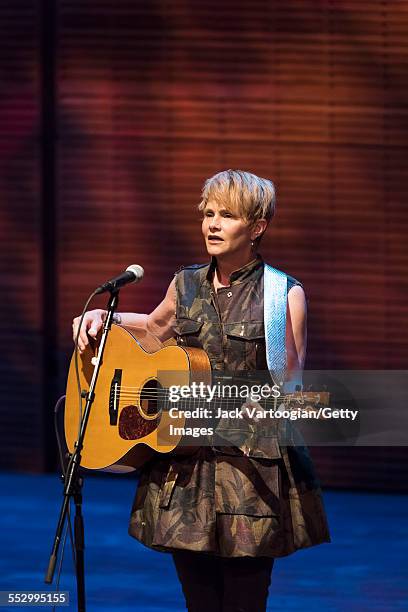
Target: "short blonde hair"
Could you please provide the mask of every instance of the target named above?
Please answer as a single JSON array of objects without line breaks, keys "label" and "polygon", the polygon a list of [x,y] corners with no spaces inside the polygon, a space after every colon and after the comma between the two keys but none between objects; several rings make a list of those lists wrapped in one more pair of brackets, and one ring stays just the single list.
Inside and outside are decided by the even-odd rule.
[{"label": "short blonde hair", "polygon": [[253,223],[260,219],[264,219],[269,222],[275,212],[275,204],[276,194],[273,182],[267,179],[261,178],[251,173],[245,171],[229,169],[218,173],[205,181],[202,192],[202,199],[198,207],[200,211],[203,211],[209,201],[214,201],[250,223]]}]

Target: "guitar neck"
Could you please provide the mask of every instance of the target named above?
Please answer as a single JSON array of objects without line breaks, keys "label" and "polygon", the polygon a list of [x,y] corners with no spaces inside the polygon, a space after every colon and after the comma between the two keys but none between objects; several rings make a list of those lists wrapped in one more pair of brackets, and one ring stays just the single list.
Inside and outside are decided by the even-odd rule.
[{"label": "guitar neck", "polygon": [[299,407],[323,405],[328,405],[328,392],[292,392],[294,393],[281,394],[274,397],[263,398],[258,395],[243,397],[221,397],[209,394],[184,398],[180,398],[177,402],[170,403],[182,410],[201,409],[210,408],[208,409],[235,411],[233,410],[241,409],[244,404],[250,401],[254,402],[264,410],[275,409],[283,404],[285,408],[293,404]]}]

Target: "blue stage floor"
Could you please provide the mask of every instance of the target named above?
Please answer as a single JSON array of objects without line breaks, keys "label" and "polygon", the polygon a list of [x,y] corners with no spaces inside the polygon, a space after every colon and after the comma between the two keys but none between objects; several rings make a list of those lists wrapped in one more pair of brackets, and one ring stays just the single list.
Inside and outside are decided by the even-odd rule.
[{"label": "blue stage floor", "polygon": [[[289,557],[277,560],[273,571],[268,610],[293,611],[351,612],[408,610],[408,496],[400,495],[327,491],[325,498],[333,542],[299,552]],[[135,486],[131,478],[86,476],[84,491],[84,509],[86,536],[86,582],[88,611],[153,612],[181,611],[185,609],[181,591],[169,555],[154,552],[143,547],[127,535],[127,523]],[[50,590],[43,581],[60,506],[62,486],[57,476],[0,474],[1,500],[0,528],[1,534],[0,590]],[[75,610],[75,585],[71,551],[67,545],[60,589],[70,591],[72,604],[60,610]]]}]

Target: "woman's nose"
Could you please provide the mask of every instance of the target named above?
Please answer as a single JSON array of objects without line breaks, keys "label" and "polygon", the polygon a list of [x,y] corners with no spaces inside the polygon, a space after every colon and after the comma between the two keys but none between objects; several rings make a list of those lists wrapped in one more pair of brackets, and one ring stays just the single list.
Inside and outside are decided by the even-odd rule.
[{"label": "woman's nose", "polygon": [[211,217],[210,228],[210,230],[219,230],[220,228],[220,220],[219,216],[214,215],[216,216]]}]

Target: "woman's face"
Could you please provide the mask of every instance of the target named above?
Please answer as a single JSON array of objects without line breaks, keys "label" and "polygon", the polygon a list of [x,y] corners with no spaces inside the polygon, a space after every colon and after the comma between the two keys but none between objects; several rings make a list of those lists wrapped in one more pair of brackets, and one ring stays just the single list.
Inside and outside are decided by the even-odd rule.
[{"label": "woman's face", "polygon": [[248,259],[251,253],[251,243],[255,236],[254,227],[242,218],[236,216],[214,201],[211,201],[207,203],[203,212],[204,216],[202,223],[202,231],[206,246],[209,255],[222,258],[236,255]]}]

